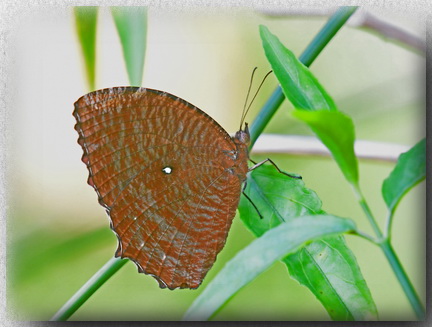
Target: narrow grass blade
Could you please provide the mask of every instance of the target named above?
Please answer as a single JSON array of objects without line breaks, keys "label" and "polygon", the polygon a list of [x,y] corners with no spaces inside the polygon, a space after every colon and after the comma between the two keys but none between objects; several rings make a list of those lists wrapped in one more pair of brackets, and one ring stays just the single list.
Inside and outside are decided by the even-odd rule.
[{"label": "narrow grass blade", "polygon": [[141,86],[143,74],[145,56],[147,33],[147,7],[112,7],[111,10],[121,42],[130,84],[134,86]]},{"label": "narrow grass blade", "polygon": [[83,6],[79,7],[74,7],[74,12],[76,27],[77,36],[80,43],[85,65],[85,69],[87,78],[88,86],[91,91],[95,89],[96,53],[96,31],[98,8],[89,6]]}]

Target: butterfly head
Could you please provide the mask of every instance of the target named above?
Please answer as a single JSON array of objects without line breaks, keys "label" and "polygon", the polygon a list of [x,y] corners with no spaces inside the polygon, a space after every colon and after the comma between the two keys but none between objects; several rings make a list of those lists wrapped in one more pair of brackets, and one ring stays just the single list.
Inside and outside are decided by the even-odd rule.
[{"label": "butterfly head", "polygon": [[238,144],[242,144],[247,146],[245,147],[249,146],[250,142],[250,135],[247,122],[245,125],[244,129],[239,129],[241,130],[237,131],[234,137],[234,142]]}]

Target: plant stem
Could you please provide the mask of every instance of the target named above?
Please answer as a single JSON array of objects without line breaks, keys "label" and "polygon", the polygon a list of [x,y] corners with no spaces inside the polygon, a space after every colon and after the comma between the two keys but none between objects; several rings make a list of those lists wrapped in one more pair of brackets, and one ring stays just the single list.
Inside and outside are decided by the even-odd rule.
[{"label": "plant stem", "polygon": [[333,38],[339,30],[347,21],[358,8],[357,6],[345,6],[339,8],[329,19],[325,25],[318,33],[300,56],[299,59],[305,66],[309,67],[324,48]]},{"label": "plant stem", "polygon": [[94,275],[71,297],[50,320],[53,321],[66,321],[73,313],[77,311],[79,307],[87,301],[87,299],[95,293],[101,285],[102,285],[122,267],[128,260],[113,257]]},{"label": "plant stem", "polygon": [[424,320],[425,310],[410,280],[396,254],[390,242],[389,233],[384,239],[380,229],[365,199],[358,186],[354,186],[353,188],[359,202],[378,238],[380,240],[378,244],[384,253],[392,269],[398,280],[416,315],[419,320]]},{"label": "plant stem", "polygon": [[422,304],[420,299],[417,294],[410,280],[396,254],[391,244],[387,238],[386,240],[381,243],[380,246],[383,251],[399,282],[411,305],[416,315],[419,320],[423,320],[425,317],[425,309]]},{"label": "plant stem", "polygon": [[250,144],[249,149],[252,149],[256,141],[263,131],[279,107],[285,99],[285,97],[280,86],[278,86],[273,92],[260,111],[252,123],[249,128],[250,134]]},{"label": "plant stem", "polygon": [[[330,18],[300,56],[299,59],[305,66],[309,67],[325,47],[356,10],[359,7],[351,6],[345,6],[339,8]],[[269,122],[285,98],[285,97],[279,85],[264,105],[256,118],[252,123],[250,127],[250,131],[251,139],[250,148],[252,148],[257,139]]]}]

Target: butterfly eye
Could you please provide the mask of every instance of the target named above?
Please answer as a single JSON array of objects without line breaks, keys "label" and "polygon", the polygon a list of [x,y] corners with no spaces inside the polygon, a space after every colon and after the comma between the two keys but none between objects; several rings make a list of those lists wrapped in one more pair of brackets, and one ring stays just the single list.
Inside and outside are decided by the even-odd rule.
[{"label": "butterfly eye", "polygon": [[165,174],[169,175],[167,174],[171,174],[173,169],[171,168],[173,167],[167,166],[163,168],[162,170]]}]

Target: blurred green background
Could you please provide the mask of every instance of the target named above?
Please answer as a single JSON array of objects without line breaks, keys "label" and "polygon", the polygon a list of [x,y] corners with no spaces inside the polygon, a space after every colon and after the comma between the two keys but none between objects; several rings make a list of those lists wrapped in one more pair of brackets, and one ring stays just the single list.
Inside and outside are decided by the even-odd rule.
[{"label": "blurred green background", "polygon": [[[83,63],[75,30],[72,8],[36,10],[20,22],[15,30],[14,61],[14,105],[10,113],[10,139],[8,160],[7,275],[7,304],[12,320],[47,320],[114,254],[117,244],[104,210],[98,203],[94,190],[86,184],[88,171],[80,160],[82,153],[74,130],[73,103],[87,91]],[[261,46],[257,25],[264,24],[298,56],[325,22],[327,17],[294,17],[274,18],[253,10],[150,9],[148,15],[147,47],[143,86],[173,93],[201,108],[231,133],[237,130],[252,67],[259,66],[257,81],[270,69]],[[358,139],[384,141],[412,146],[425,135],[425,57],[367,32],[344,26],[310,68],[336,102],[340,110],[353,116]],[[235,217],[226,245],[199,290],[161,290],[152,277],[137,273],[137,267],[129,262],[73,315],[71,320],[179,320],[194,299],[226,262],[254,238]],[[328,315],[314,296],[287,275],[285,266],[278,263],[238,293],[214,318],[218,320],[329,320]],[[372,232],[347,183],[331,158],[270,154],[271,158],[284,170],[301,174],[307,186],[316,191],[323,202],[323,209],[329,213],[354,219],[362,230]],[[393,236],[394,246],[423,302],[425,298],[425,187],[423,182],[403,199],[396,213]],[[415,315],[380,250],[362,239],[348,235],[347,242],[355,254],[378,308],[380,320],[414,320]],[[100,7],[97,30],[97,61],[96,88],[129,85],[118,36],[109,9]],[[360,161],[360,172],[362,189],[376,217],[383,224],[386,212],[381,195],[381,183],[394,166],[390,162]],[[306,127],[289,116],[290,105],[285,102],[265,131],[269,133],[312,135]],[[415,17],[394,13],[378,13],[381,17],[419,35],[426,33]],[[277,84],[272,76],[265,84],[247,118],[250,122]],[[268,156],[255,156],[254,161]]]}]

